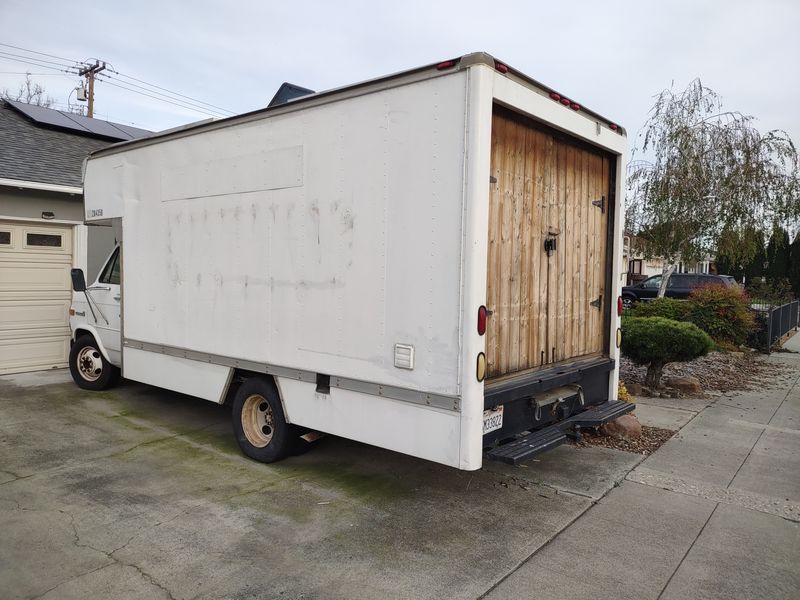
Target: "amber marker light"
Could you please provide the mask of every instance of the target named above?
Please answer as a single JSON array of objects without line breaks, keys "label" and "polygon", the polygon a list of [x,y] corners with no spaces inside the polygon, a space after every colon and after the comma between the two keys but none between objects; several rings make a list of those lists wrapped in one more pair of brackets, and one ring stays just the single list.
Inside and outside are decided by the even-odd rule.
[{"label": "amber marker light", "polygon": [[477,355],[476,374],[477,379],[480,383],[485,379],[486,373],[486,355],[482,352]]}]

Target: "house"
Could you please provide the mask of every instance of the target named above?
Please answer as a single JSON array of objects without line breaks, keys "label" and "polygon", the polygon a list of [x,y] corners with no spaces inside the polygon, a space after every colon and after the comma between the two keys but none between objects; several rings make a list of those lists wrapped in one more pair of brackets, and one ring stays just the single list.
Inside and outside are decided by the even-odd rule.
[{"label": "house", "polygon": [[[632,285],[649,277],[661,274],[667,270],[672,263],[662,257],[646,257],[642,250],[644,245],[641,239],[629,230],[624,232],[623,255],[621,273],[623,285]],[[679,261],[676,268],[676,272],[683,273],[716,273],[716,265],[712,256],[706,256],[702,261],[688,262]]]},{"label": "house", "polygon": [[71,300],[70,268],[83,268],[91,282],[115,243],[113,231],[110,227],[87,227],[84,223],[82,188],[82,165],[87,153],[113,143],[149,135],[145,130],[9,100],[0,100],[0,374],[19,372],[67,366],[69,343],[68,312]]}]

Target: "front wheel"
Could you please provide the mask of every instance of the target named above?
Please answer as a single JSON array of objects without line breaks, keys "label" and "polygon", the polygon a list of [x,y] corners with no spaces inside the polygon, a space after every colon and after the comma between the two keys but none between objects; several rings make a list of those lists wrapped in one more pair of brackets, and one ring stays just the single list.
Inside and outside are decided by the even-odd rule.
[{"label": "front wheel", "polygon": [[119,369],[107,361],[100,351],[95,339],[90,335],[82,335],[75,342],[70,350],[69,361],[70,371],[73,379],[78,386],[84,389],[95,391],[105,390],[115,385],[119,378]]},{"label": "front wheel", "polygon": [[297,451],[300,441],[301,431],[295,426],[287,423],[276,387],[273,382],[260,377],[253,377],[242,384],[237,391],[233,403],[232,417],[234,433],[243,453],[254,460],[267,463],[276,462]]}]

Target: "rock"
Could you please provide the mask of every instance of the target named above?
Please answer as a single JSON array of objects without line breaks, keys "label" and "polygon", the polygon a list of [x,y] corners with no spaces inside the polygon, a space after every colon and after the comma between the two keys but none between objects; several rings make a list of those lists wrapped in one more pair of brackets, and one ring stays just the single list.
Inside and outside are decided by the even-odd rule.
[{"label": "rock", "polygon": [[626,387],[630,395],[637,396],[641,396],[643,390],[641,384],[634,383],[630,384],[626,384]]},{"label": "rock", "polygon": [[672,376],[667,378],[664,383],[669,387],[675,388],[683,392],[690,393],[701,393],[701,384],[699,378],[692,376]]},{"label": "rock", "polygon": [[601,434],[618,439],[630,441],[635,440],[640,438],[642,434],[642,430],[641,425],[637,417],[631,414],[626,414],[613,421],[600,426],[599,430]]}]

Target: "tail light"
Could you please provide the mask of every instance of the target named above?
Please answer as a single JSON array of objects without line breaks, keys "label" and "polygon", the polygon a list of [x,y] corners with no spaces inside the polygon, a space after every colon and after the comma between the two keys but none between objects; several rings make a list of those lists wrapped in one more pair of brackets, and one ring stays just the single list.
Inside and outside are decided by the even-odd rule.
[{"label": "tail light", "polygon": [[617,302],[617,308],[618,316],[622,316],[623,312],[623,306],[624,308],[623,300],[621,296],[619,296]]},{"label": "tail light", "polygon": [[487,320],[488,312],[486,306],[480,306],[478,310],[478,314],[477,329],[479,335],[484,335],[486,331]]}]

